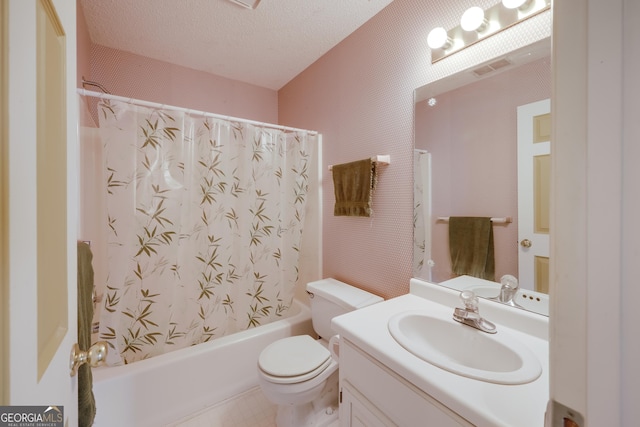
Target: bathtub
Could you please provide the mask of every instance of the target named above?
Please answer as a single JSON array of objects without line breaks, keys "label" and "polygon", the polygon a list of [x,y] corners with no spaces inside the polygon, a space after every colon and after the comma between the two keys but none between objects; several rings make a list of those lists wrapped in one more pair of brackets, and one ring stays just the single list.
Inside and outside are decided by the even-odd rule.
[{"label": "bathtub", "polygon": [[257,368],[257,358],[262,349],[275,340],[292,335],[313,334],[309,307],[297,301],[292,306],[289,317],[272,323],[200,344],[123,366],[98,368],[93,370],[93,387],[97,410],[94,427],[157,427],[175,421],[248,390],[258,385]]}]

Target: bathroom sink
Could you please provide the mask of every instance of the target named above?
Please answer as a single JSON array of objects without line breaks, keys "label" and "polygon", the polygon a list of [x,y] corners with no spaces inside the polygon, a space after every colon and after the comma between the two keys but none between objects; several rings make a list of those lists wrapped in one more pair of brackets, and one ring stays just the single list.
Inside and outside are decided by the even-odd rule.
[{"label": "bathroom sink", "polygon": [[437,317],[423,310],[398,313],[389,319],[388,328],[391,335],[402,347],[417,357],[442,369],[466,377],[497,384],[523,384],[533,381],[539,377],[542,371],[540,363],[533,353],[515,337],[499,328],[497,333],[489,334],[447,318]]}]

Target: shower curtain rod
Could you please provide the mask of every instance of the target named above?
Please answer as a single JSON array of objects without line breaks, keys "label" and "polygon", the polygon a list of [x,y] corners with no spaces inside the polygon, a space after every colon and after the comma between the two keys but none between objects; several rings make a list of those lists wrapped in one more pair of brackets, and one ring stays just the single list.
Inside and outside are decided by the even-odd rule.
[{"label": "shower curtain rod", "polygon": [[107,94],[111,94],[111,92],[107,90],[104,86],[99,83],[87,80],[82,75],[82,85],[84,89],[85,85],[93,86],[98,88],[103,92]]},{"label": "shower curtain rod", "polygon": [[306,132],[311,135],[317,135],[319,132],[310,130],[288,127],[279,125],[271,124],[240,118],[228,116],[180,107],[146,101],[109,94],[86,90],[82,88],[77,88],[78,94],[86,96],[119,101],[152,108],[163,109],[194,114],[206,117],[235,121],[264,127],[287,131],[295,131]]}]

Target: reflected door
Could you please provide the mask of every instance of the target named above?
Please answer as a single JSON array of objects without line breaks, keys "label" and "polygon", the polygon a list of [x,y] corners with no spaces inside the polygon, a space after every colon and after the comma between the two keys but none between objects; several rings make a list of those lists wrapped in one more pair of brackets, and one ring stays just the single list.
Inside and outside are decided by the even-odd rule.
[{"label": "reflected door", "polygon": [[547,293],[549,285],[549,260],[550,176],[550,145],[551,125],[550,100],[548,99],[518,107],[517,114],[518,162],[518,209],[519,283],[522,288]]}]

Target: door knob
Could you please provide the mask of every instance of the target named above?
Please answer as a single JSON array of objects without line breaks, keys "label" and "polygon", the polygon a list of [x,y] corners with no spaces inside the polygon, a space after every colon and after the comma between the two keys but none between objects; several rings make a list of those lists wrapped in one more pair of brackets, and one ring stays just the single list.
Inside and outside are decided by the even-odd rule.
[{"label": "door knob", "polygon": [[92,367],[96,367],[101,365],[105,362],[108,350],[107,342],[103,341],[99,341],[91,346],[88,351],[82,351],[77,343],[73,345],[70,357],[70,375],[74,377],[77,373],[79,368],[82,364],[87,363]]},{"label": "door knob", "polygon": [[527,239],[523,239],[520,243],[521,246],[525,248],[529,248],[533,245],[532,244],[531,240]]}]

